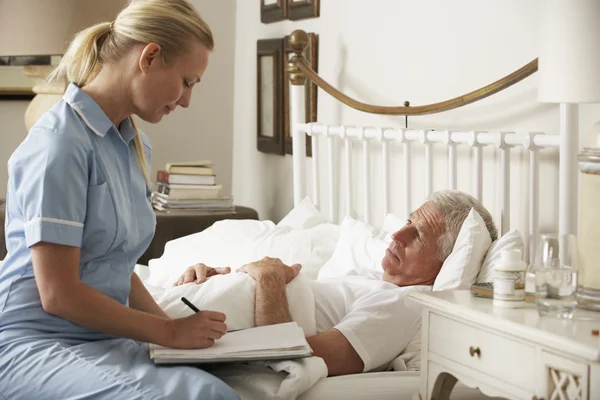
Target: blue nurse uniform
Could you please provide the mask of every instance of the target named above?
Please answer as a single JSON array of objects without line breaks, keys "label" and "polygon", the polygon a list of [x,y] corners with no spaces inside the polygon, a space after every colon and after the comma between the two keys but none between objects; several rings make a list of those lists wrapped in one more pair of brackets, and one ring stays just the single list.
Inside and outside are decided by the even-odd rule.
[{"label": "blue nurse uniform", "polygon": [[[149,199],[150,192],[139,166],[133,139],[136,134],[129,119],[122,121],[119,132],[93,99],[72,83],[60,102],[41,118],[30,131],[27,137],[10,158],[6,213],[6,240],[8,255],[0,267],[0,399],[61,399],[238,399],[237,394],[219,379],[196,367],[159,367],[150,360],[146,344],[94,331],[45,312],[42,307],[34,276],[30,247],[39,241],[81,247],[79,274],[81,281],[124,305],[128,304],[131,277],[136,261],[148,246],[154,234],[155,218]],[[147,136],[141,135],[146,157],[150,160],[150,144]]]}]

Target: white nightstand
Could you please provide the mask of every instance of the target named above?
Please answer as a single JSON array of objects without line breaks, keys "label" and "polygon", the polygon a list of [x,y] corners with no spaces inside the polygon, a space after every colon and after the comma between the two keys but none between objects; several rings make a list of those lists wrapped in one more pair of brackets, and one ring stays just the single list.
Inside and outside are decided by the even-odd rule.
[{"label": "white nightstand", "polygon": [[592,335],[592,329],[600,329],[600,313],[578,310],[576,319],[570,321],[539,317],[534,305],[530,304],[520,309],[495,309],[491,299],[473,298],[468,291],[449,291],[445,292],[412,292],[409,297],[423,306],[420,395],[422,400],[437,399],[448,399],[457,379],[469,387],[477,387],[486,395],[504,397],[511,399],[569,399],[600,400],[600,337]]}]

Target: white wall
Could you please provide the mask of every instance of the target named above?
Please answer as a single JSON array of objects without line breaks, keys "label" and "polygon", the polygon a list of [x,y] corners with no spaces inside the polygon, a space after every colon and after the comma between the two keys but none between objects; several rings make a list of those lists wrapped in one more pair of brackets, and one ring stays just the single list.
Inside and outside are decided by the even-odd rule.
[{"label": "white wall", "polygon": [[[152,140],[153,149],[152,178],[158,169],[164,169],[165,162],[177,160],[210,159],[214,160],[218,183],[223,183],[223,194],[231,194],[233,126],[233,88],[235,33],[235,0],[191,0],[194,5],[211,27],[215,38],[215,49],[211,57],[208,69],[201,83],[195,87],[190,107],[186,109],[179,108],[157,125],[153,125],[139,121],[138,125]],[[5,197],[7,178],[7,161],[14,150],[26,135],[23,118],[28,103],[24,101],[0,101],[0,198]]]},{"label": "white wall", "polygon": [[[256,151],[256,39],[283,37],[296,29],[319,33],[319,75],[347,94],[359,100],[380,105],[400,105],[407,99],[414,105],[430,104],[464,94],[494,81],[521,67],[537,56],[538,2],[517,0],[459,0],[450,2],[443,0],[327,0],[321,2],[321,17],[314,19],[261,24],[258,6],[253,2],[239,1],[237,9],[233,189],[238,203],[254,207],[263,219],[279,220],[293,205],[291,177],[291,157],[267,155]],[[517,85],[478,103],[456,110],[435,115],[409,118],[409,128],[539,131],[558,134],[558,106],[536,103],[537,78],[535,74]],[[403,126],[403,118],[374,116],[349,109],[319,89],[318,98],[318,120],[322,123]],[[541,211],[542,230],[556,229],[557,219],[556,152],[551,152],[542,158],[545,179],[541,184],[543,199]],[[498,221],[500,217],[498,170],[490,150],[486,149],[486,162],[484,200]],[[512,159],[513,190],[525,190],[527,182],[526,153],[514,152]],[[417,185],[412,205],[422,201],[424,190],[420,152],[413,153],[413,182]],[[587,129],[600,117],[599,106],[581,106],[581,129]],[[468,160],[459,164],[459,190],[471,190],[471,174]],[[525,223],[518,215],[526,210],[526,204],[515,197],[513,226]],[[392,191],[392,211],[401,213],[403,209],[401,189]],[[447,175],[442,171],[435,175],[434,189],[445,188]],[[401,178],[401,157],[393,155],[392,171],[398,170]],[[378,172],[378,159],[373,159],[374,173]],[[435,154],[446,159],[446,155],[438,149]],[[356,209],[358,215],[363,211],[358,201]],[[468,156],[466,148],[458,153]],[[400,148],[391,148],[397,154]]]},{"label": "white wall", "polygon": [[231,195],[233,140],[233,87],[235,32],[235,0],[190,0],[211,27],[215,40],[215,49],[211,56],[208,68],[201,83],[195,86],[189,109],[180,108],[156,125],[141,122],[139,126],[152,139],[153,153],[152,165],[154,177],[157,169],[164,169],[165,162],[201,159],[211,159],[215,164],[214,168],[218,183],[224,184],[222,194]]},{"label": "white wall", "polygon": [[5,198],[8,178],[7,163],[10,156],[24,138],[26,134],[26,130],[24,120],[24,114],[29,101],[0,101],[0,198]]}]

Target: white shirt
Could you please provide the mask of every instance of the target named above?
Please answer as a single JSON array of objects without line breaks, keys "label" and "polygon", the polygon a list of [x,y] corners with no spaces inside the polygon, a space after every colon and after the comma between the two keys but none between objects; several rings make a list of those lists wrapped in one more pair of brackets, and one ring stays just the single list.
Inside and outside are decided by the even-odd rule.
[{"label": "white shirt", "polygon": [[420,326],[421,310],[417,304],[407,299],[408,292],[417,291],[430,291],[432,286],[420,286],[400,287],[382,280],[378,277],[369,278],[361,276],[345,276],[314,281],[312,285],[315,298],[317,332],[324,332],[334,327],[344,335],[364,362],[364,372],[375,370],[386,370],[392,360],[404,350]]}]

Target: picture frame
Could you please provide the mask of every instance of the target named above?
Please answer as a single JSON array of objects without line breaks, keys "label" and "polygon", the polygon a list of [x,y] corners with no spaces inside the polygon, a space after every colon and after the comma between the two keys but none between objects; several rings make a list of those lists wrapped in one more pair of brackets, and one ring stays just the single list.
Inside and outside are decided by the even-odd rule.
[{"label": "picture frame", "polygon": [[[293,154],[293,149],[291,133],[290,94],[290,87],[289,74],[287,70],[287,65],[289,61],[295,54],[289,42],[289,36],[285,36],[283,40],[283,63],[282,67],[283,71],[283,127],[284,149],[285,154]],[[317,86],[308,79],[306,79],[305,86],[305,118],[306,122],[317,122]],[[318,72],[318,35],[314,33],[308,33],[309,39],[308,45],[304,52],[304,56],[307,61],[315,72]],[[311,142],[312,138],[306,134],[306,155],[312,157],[312,146]]]},{"label": "picture frame", "polygon": [[282,130],[282,83],[283,77],[281,68],[283,57],[283,39],[265,39],[257,41],[257,148],[260,152],[283,155],[284,149]]},{"label": "picture frame", "polygon": [[31,100],[35,95],[33,88],[35,80],[24,75],[24,66],[29,65],[51,65],[51,56],[25,56],[23,57],[0,57],[0,100]]},{"label": "picture frame", "polygon": [[319,17],[320,13],[320,0],[286,0],[287,4],[287,18],[290,20],[298,20],[310,18],[314,18]]},{"label": "picture frame", "polygon": [[287,6],[288,0],[260,0],[260,7],[261,23],[270,23],[285,20],[287,17]]}]

